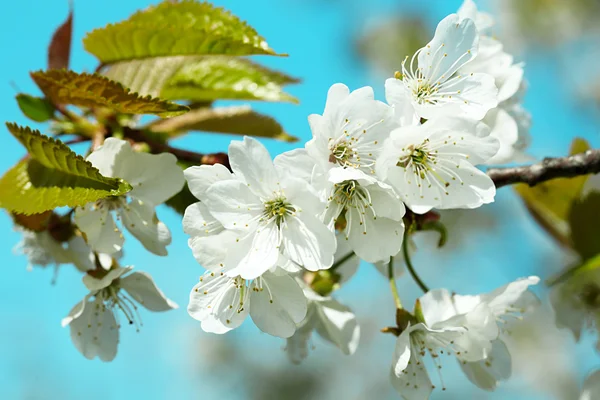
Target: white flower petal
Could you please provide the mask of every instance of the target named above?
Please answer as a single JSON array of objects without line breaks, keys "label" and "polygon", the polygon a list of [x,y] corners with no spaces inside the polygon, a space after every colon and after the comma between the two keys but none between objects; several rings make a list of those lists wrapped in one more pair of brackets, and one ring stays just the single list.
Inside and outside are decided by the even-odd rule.
[{"label": "white flower petal", "polygon": [[126,273],[132,270],[133,267],[128,266],[122,268],[120,267],[110,270],[106,275],[99,279],[95,278],[87,273],[82,279],[82,281],[88,290],[93,293],[101,290],[111,285],[113,281],[119,278]]},{"label": "white flower petal", "polygon": [[[207,333],[222,334],[226,333],[230,331],[235,327],[228,326],[222,322],[212,314],[208,314],[201,322],[201,329]],[[245,315],[244,318],[245,320]]]},{"label": "white flower petal", "polygon": [[325,203],[321,201],[313,186],[306,181],[292,177],[287,177],[282,182],[282,187],[284,190],[285,196],[288,202],[295,206],[299,206],[302,211],[315,216],[320,215],[325,211]]},{"label": "white flower petal", "polygon": [[367,188],[370,194],[372,206],[376,213],[378,218],[383,217],[388,218],[392,220],[401,222],[406,210],[400,198],[389,185],[378,182],[376,185],[372,185]]},{"label": "white flower petal", "polygon": [[342,263],[336,268],[335,272],[340,276],[338,283],[341,284],[348,281],[358,270],[360,263],[360,259],[353,251],[348,240],[345,239],[345,235],[339,233],[336,237],[337,246],[333,264]]},{"label": "white flower petal", "polygon": [[[395,369],[393,364],[390,374],[391,382],[393,386],[405,400],[419,400],[428,399],[430,394],[433,390],[433,386],[426,369],[419,354],[419,349],[411,346],[408,340],[407,347],[403,346],[402,359],[402,363],[397,363]],[[399,367],[405,364],[404,368]],[[398,350],[398,343],[396,348]]]},{"label": "white flower petal", "polygon": [[316,162],[312,159],[304,148],[299,148],[282,153],[275,157],[274,162],[273,161],[275,167],[279,172],[279,176],[290,176],[310,182],[313,174],[313,170],[316,166]]},{"label": "white flower petal", "polygon": [[254,223],[251,221],[264,212],[264,206],[259,197],[248,188],[247,184],[237,180],[228,180],[214,183],[211,187],[203,201],[212,215],[228,229],[244,229],[246,224]]},{"label": "white flower petal", "polygon": [[144,272],[135,272],[125,277],[120,279],[120,286],[140,304],[149,310],[154,311],[165,311],[178,308],[178,305],[166,297],[162,291],[158,288],[150,275]]},{"label": "white flower petal", "polygon": [[245,293],[240,290],[241,286],[244,285],[243,281],[217,273],[207,272],[200,278],[200,282],[196,284],[190,293],[190,297],[188,307],[188,312],[191,317],[202,322],[201,328],[207,332],[221,334],[238,327],[242,324],[249,312],[249,288],[244,287]]},{"label": "white flower petal", "polygon": [[82,237],[78,235],[74,235],[67,243],[67,254],[72,263],[76,266],[77,269],[83,272],[94,269],[96,267],[95,262],[95,258],[93,253],[88,245]]},{"label": "white flower petal", "polygon": [[[365,215],[361,215],[357,209],[353,208],[346,213],[346,220],[352,222],[347,224],[346,233],[351,246],[360,259],[370,263],[383,262],[387,262],[391,256],[395,255],[400,251],[404,234],[404,224],[402,220],[396,221],[386,218],[380,217],[376,218],[371,209],[366,210]],[[364,220],[363,225],[360,224],[361,216]]]},{"label": "white flower petal", "polygon": [[279,179],[269,153],[265,147],[255,139],[245,136],[243,141],[232,141],[229,147],[229,160],[231,167],[237,178],[241,178],[247,184],[251,191],[261,196],[267,197],[271,195],[273,190],[278,186]]},{"label": "white flower petal", "polygon": [[86,295],[83,300],[75,305],[71,310],[68,316],[62,319],[61,323],[62,327],[66,327],[68,325],[74,320],[80,317],[84,311],[85,308],[88,302],[90,295]]},{"label": "white flower petal", "polygon": [[171,243],[171,235],[169,230],[165,224],[158,220],[153,205],[133,198],[132,201],[119,211],[122,218],[123,224],[132,235],[138,239],[147,250],[157,255],[165,256],[169,253],[165,247]]},{"label": "white flower petal", "polygon": [[182,169],[177,164],[177,159],[174,155],[169,153],[155,154],[132,152],[131,156],[126,159],[126,163],[122,166],[123,170],[122,177],[134,187],[128,195],[134,198],[138,199],[151,203],[156,206],[163,203],[181,191],[185,184],[185,180]]},{"label": "white flower petal", "polygon": [[307,301],[302,290],[293,278],[289,276],[277,276],[266,272],[261,278],[261,282],[254,281],[253,291],[250,296],[250,314],[256,326],[264,332],[278,337],[287,338],[292,336],[296,329],[296,324],[300,323],[305,317],[307,312]]},{"label": "white flower petal", "polygon": [[311,337],[314,326],[315,320],[313,316],[315,305],[310,303],[309,306],[306,318],[297,327],[295,332],[291,337],[287,338],[285,350],[291,362],[295,364],[300,364],[308,355],[308,343]]},{"label": "white flower petal", "polygon": [[103,361],[112,361],[116,355],[119,335],[119,330],[113,312],[105,306],[101,298],[97,297],[92,303],[87,303],[81,314],[70,322],[70,332],[73,343],[77,349],[88,359],[92,359],[98,357]]},{"label": "white flower petal", "polygon": [[131,184],[133,188],[129,195],[157,205],[161,204],[179,192],[182,188],[185,182],[181,168],[176,164],[177,160],[172,154],[166,153],[156,155],[145,153],[135,152],[128,142],[113,138],[109,138],[87,158],[105,176],[121,178]]},{"label": "white flower petal", "polygon": [[457,13],[462,20],[468,18],[474,21],[478,30],[482,34],[491,28],[495,23],[493,18],[489,13],[479,12],[475,3],[473,0],[464,0],[463,4],[462,4]]},{"label": "white flower petal", "polygon": [[201,236],[201,237],[218,234],[224,230],[222,225],[210,212],[206,205],[200,201],[192,204],[186,208],[182,221],[183,229],[185,233],[191,236]]},{"label": "white flower petal", "polygon": [[492,391],[496,389],[498,381],[509,380],[512,368],[511,363],[511,356],[505,344],[500,340],[495,340],[493,344],[492,350],[489,356],[484,360],[476,362],[463,362],[459,361],[462,370],[471,382],[480,388],[488,391]]},{"label": "white flower petal", "polygon": [[411,96],[402,80],[394,78],[390,78],[386,80],[385,85],[386,100],[394,109],[394,115],[400,126],[414,125],[419,123],[420,119],[416,112],[411,100]]},{"label": "white flower petal", "polygon": [[332,85],[328,91],[325,109],[323,114],[328,117],[335,114],[336,110],[340,103],[346,99],[349,96],[350,92],[349,88],[345,85],[341,83],[337,83]]},{"label": "white flower petal", "polygon": [[507,309],[520,309],[522,313],[539,305],[539,299],[533,293],[528,290],[530,286],[538,284],[541,278],[535,276],[529,276],[531,277],[522,278],[508,284],[482,297],[487,303],[495,315],[499,316],[505,313]]},{"label": "white flower petal", "polygon": [[84,233],[88,244],[96,251],[101,253],[112,254],[120,251],[124,242],[124,238],[121,232],[117,228],[112,215],[106,208],[95,209],[89,204],[84,207],[78,207],[75,212],[75,222],[80,230]]},{"label": "white flower petal", "polygon": [[233,179],[232,173],[222,164],[216,164],[212,165],[191,166],[184,171],[184,175],[190,190],[195,197],[202,200],[204,197],[208,189],[213,183],[221,181]]},{"label": "white flower petal", "polygon": [[433,326],[438,323],[449,319],[456,315],[454,308],[452,296],[448,290],[444,289],[435,289],[428,292],[419,298],[419,303],[420,301],[423,316],[428,326]]},{"label": "white flower petal", "polygon": [[307,213],[301,213],[295,218],[288,218],[285,225],[282,230],[283,253],[296,263],[311,271],[315,271],[330,268],[333,263],[334,256],[336,249],[336,242],[335,233],[326,226],[316,217]]},{"label": "white flower petal", "polygon": [[438,25],[434,37],[419,54],[418,58],[419,66],[430,82],[434,82],[443,81],[449,78],[463,66],[477,55],[479,40],[479,36],[474,22],[469,19],[460,20],[460,17],[456,14],[452,14],[444,18]]},{"label": "white flower petal", "polygon": [[518,150],[515,146],[519,138],[519,129],[516,121],[508,112],[501,108],[497,108],[490,111],[485,117],[484,122],[492,128],[490,136],[495,137],[498,141],[500,145],[498,152],[491,158],[484,163],[488,165],[494,165],[506,163],[513,161],[516,153],[518,156]]},{"label": "white flower petal", "polygon": [[434,325],[434,329],[446,329],[454,327],[463,327],[467,329],[462,335],[454,340],[453,346],[456,350],[455,352],[458,359],[469,362],[482,360],[488,357],[492,350],[492,342],[498,338],[500,332],[494,315],[486,303],[482,303],[472,311],[464,315],[459,315]]},{"label": "white flower petal", "polygon": [[99,170],[102,175],[109,177],[118,177],[125,178],[117,174],[123,171],[119,171],[119,165],[124,157],[121,155],[126,152],[128,156],[132,152],[131,147],[128,142],[114,138],[107,138],[104,143],[91,153],[86,159],[92,163],[92,165]]},{"label": "white flower petal", "polygon": [[[265,225],[261,225],[254,235],[250,235],[246,238],[242,239],[229,249],[229,254],[225,261],[228,275],[232,276],[239,275],[245,279],[253,279],[259,277],[266,271],[276,266],[279,258],[281,239],[280,231],[274,220]],[[237,251],[241,252],[238,254],[231,254]]]},{"label": "white flower petal", "polygon": [[316,311],[318,318],[315,327],[319,335],[339,348],[345,355],[353,355],[358,346],[360,337],[360,329],[355,316],[349,308],[333,299],[316,302]]},{"label": "white flower petal", "polygon": [[200,265],[206,269],[215,272],[224,272],[228,271],[230,266],[225,264],[227,258],[227,254],[235,244],[239,234],[233,231],[224,231],[218,234],[206,237],[201,237],[197,236],[189,239],[188,244],[192,251],[193,255]]},{"label": "white flower petal", "polygon": [[497,95],[498,91],[496,87],[494,78],[490,75],[482,73],[469,73],[468,75],[457,77],[440,84],[438,95],[445,93],[450,93],[445,96],[452,96],[453,101],[440,102],[434,105],[427,103],[420,104],[415,103],[415,108],[420,116],[427,119],[435,119],[450,116],[462,117],[477,120],[483,119],[487,112],[498,105]]},{"label": "white flower petal", "polygon": [[396,341],[393,357],[392,370],[396,376],[401,376],[404,370],[408,367],[410,360],[412,356],[411,351],[410,335],[411,331],[408,327],[398,337]]}]

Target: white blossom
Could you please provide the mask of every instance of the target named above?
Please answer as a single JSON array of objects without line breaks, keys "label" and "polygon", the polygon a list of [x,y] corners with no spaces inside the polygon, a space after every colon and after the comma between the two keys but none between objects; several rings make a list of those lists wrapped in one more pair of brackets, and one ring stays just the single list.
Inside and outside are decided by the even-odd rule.
[{"label": "white blossom", "polygon": [[[79,234],[73,234],[70,239],[64,242],[57,241],[48,230],[37,232],[31,231],[26,229],[18,228],[22,235],[22,241],[16,246],[15,251],[28,257],[28,269],[30,270],[35,266],[46,267],[53,264],[57,269],[59,265],[69,264],[73,264],[79,271],[84,272],[96,268],[96,257],[84,239]],[[103,268],[108,269],[112,263],[112,255],[101,253],[96,255],[98,256],[98,261]]]},{"label": "white blossom", "polygon": [[481,35],[478,54],[467,66],[468,71],[460,72],[476,72],[488,74],[494,77],[495,84],[498,89],[498,107],[488,112],[483,121],[491,127],[491,135],[500,141],[500,149],[497,155],[486,162],[490,165],[525,161],[523,150],[529,143],[529,114],[524,111],[520,104],[526,85],[524,78],[524,63],[515,63],[513,56],[504,51],[504,46],[499,40],[491,35],[490,29],[495,23],[494,19],[488,14],[479,11],[473,0],[465,0],[458,13],[460,18],[474,20]]},{"label": "white blossom", "polygon": [[253,138],[245,137],[243,142],[231,142],[229,149],[229,160],[234,173],[225,172],[220,165],[207,168],[193,167],[186,170],[185,174],[190,190],[202,201],[187,208],[183,229],[192,236],[190,243],[196,257],[207,269],[226,272],[230,277],[240,277],[244,279],[253,279],[276,267],[281,256],[309,270],[328,269],[332,264],[336,245],[334,232],[316,217],[322,212],[323,204],[308,183],[274,167],[269,154],[265,147]]},{"label": "white blossom", "polygon": [[461,362],[473,362],[482,360],[489,356],[493,346],[493,341],[498,337],[498,328],[490,310],[486,304],[481,304],[469,313],[457,315],[453,307],[450,293],[445,290],[434,290],[427,293],[418,300],[415,308],[416,324],[411,324],[399,335],[396,344],[390,378],[393,386],[406,400],[420,400],[428,398],[434,387],[423,362],[423,357],[429,352],[437,368],[441,368],[439,357],[444,353],[453,355]]},{"label": "white blossom", "polygon": [[474,166],[483,163],[498,152],[499,144],[495,138],[489,136],[489,131],[484,124],[457,118],[438,118],[421,125],[402,127],[392,132],[378,161],[377,170],[379,177],[389,183],[400,195],[405,204],[416,213],[424,213],[435,207],[439,209],[464,208],[475,208],[494,201],[495,187],[493,181],[484,173]]},{"label": "white blossom", "polygon": [[76,209],[75,220],[78,227],[85,233],[87,241],[96,252],[111,254],[121,250],[124,240],[122,233],[115,223],[113,213],[120,219],[127,230],[142,243],[147,250],[158,255],[167,255],[166,247],[171,241],[171,235],[167,226],[158,220],[154,208],[163,203],[181,190],[185,182],[181,168],[176,164],[177,160],[174,155],[167,153],[157,155],[135,152],[128,142],[113,138],[109,138],[87,158],[103,175],[123,179],[132,185],[133,189],[125,196],[105,198]]},{"label": "white blossom", "polygon": [[480,361],[460,363],[462,370],[470,380],[480,388],[491,391],[496,388],[498,381],[507,380],[511,373],[511,357],[502,337],[502,332],[507,332],[513,321],[522,319],[521,315],[538,306],[539,300],[533,293],[528,290],[529,286],[536,285],[540,279],[535,276],[519,279],[489,293],[475,296],[453,295],[452,300],[454,309],[457,315],[470,313],[482,304],[486,304],[499,326],[501,335],[493,343],[493,348],[486,358]]},{"label": "white blossom", "polygon": [[62,320],[63,327],[69,325],[71,338],[75,346],[86,358],[91,359],[98,357],[103,361],[112,361],[116,355],[119,338],[119,329],[121,325],[118,316],[114,313],[119,311],[123,314],[127,322],[139,329],[141,322],[137,306],[133,300],[149,310],[154,311],[167,311],[179,307],[173,301],[169,300],[155,284],[150,275],[144,272],[133,272],[124,277],[133,267],[117,267],[97,278],[89,274],[83,277],[83,282],[90,292],[82,301],[75,305],[67,317]]},{"label": "white blossom", "polygon": [[492,75],[469,70],[470,62],[478,55],[479,36],[475,23],[469,19],[462,19],[456,14],[451,14],[439,23],[432,41],[416,52],[409,62],[407,58],[402,65],[401,79],[391,78],[386,81],[386,98],[397,108],[405,109],[407,101],[413,106],[419,116],[428,120],[445,116],[455,116],[481,120],[489,110],[497,106],[497,90]]},{"label": "white blossom", "polygon": [[384,141],[389,135],[390,130],[399,125],[393,109],[384,103],[374,100],[373,90],[368,86],[351,92],[345,85],[335,84],[330,88],[323,115],[310,115],[309,120],[313,136],[304,149],[298,149],[278,156],[275,161],[276,166],[311,183],[326,203],[324,221],[332,227],[343,218],[344,222],[339,228],[343,231],[352,248],[361,259],[369,262],[386,261],[400,250],[404,229],[402,218],[405,212],[404,205],[391,187],[379,180],[375,174],[376,163]]},{"label": "white blossom", "polygon": [[207,332],[219,334],[225,333],[240,326],[249,314],[256,326],[264,332],[279,337],[286,338],[292,336],[296,329],[296,325],[305,318],[307,311],[307,301],[297,282],[290,275],[266,272],[256,279],[248,280],[239,277],[230,277],[222,273],[217,273],[208,271],[200,279],[199,283],[195,285],[190,294],[188,312],[191,317],[201,322],[201,328]]},{"label": "white blossom", "polygon": [[340,303],[334,298],[330,296],[321,296],[305,286],[304,293],[308,300],[308,309],[305,319],[298,324],[295,334],[287,339],[286,351],[290,360],[297,364],[307,357],[309,341],[314,330],[325,340],[337,347],[346,355],[352,355],[357,349],[360,337],[360,327],[353,312],[346,306]]}]

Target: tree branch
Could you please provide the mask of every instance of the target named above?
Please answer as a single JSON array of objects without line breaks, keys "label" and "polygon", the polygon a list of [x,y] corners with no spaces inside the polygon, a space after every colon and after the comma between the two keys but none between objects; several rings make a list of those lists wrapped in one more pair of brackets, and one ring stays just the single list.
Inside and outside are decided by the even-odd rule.
[{"label": "tree branch", "polygon": [[527,183],[530,187],[552,179],[561,178],[569,178],[589,174],[600,173],[600,150],[589,150],[584,153],[574,155],[569,157],[553,158],[545,158],[542,162],[528,166],[505,168],[492,168],[487,170],[487,174],[494,182],[497,188],[508,185],[519,183]]},{"label": "tree branch", "polygon": [[228,158],[226,153],[217,153],[205,154],[173,147],[165,143],[151,139],[140,130],[124,127],[124,136],[137,142],[147,143],[152,153],[157,154],[166,152],[174,155],[181,161],[185,161],[197,165],[212,165],[218,163],[225,165],[226,167],[230,169]]}]

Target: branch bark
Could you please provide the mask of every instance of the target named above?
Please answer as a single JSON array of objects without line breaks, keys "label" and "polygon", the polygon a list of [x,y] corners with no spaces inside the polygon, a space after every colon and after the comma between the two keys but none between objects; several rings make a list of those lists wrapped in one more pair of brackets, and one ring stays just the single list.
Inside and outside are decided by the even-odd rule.
[{"label": "branch bark", "polygon": [[567,157],[553,158],[545,158],[542,162],[527,166],[504,168],[492,168],[487,170],[487,174],[494,182],[497,188],[508,185],[519,183],[527,183],[530,187],[552,179],[561,178],[569,178],[589,174],[600,173],[600,150],[588,150],[586,152]]}]

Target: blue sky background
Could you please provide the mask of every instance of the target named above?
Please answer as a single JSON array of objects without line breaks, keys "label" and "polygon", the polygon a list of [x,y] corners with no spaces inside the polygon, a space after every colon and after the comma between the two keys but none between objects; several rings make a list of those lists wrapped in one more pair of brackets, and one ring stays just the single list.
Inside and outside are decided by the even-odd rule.
[{"label": "blue sky background", "polygon": [[[227,336],[206,335],[186,313],[188,293],[202,272],[189,251],[179,216],[164,206],[158,214],[174,233],[169,257],[163,258],[146,253],[135,240],[127,240],[125,262],[151,273],[163,291],[180,305],[180,309],[166,314],[143,313],[144,326],[140,334],[124,326],[117,358],[111,363],[85,360],[71,344],[68,329],[61,328],[60,321],[85,294],[80,274],[70,267],[62,267],[57,284],[51,286],[52,269],[26,271],[27,259],[12,252],[19,240],[6,213],[0,213],[0,397],[4,399],[80,399],[162,398],[245,399],[255,373],[270,375],[283,370],[296,374],[317,373],[317,378],[335,388],[322,398],[385,398],[395,398],[386,381],[395,338],[378,334],[376,330],[392,322],[393,306],[385,280],[366,264],[355,278],[339,292],[339,298],[355,310],[363,326],[361,347],[353,360],[315,339],[315,348],[302,369],[287,366],[282,341],[261,333],[249,323]],[[291,54],[289,58],[260,58],[261,62],[303,79],[302,83],[289,89],[302,104],[256,104],[257,109],[275,116],[289,132],[307,141],[310,137],[306,115],[322,112],[329,85],[340,81],[353,88],[371,84],[382,100],[384,78],[371,73],[366,63],[355,55],[352,42],[367,21],[400,11],[422,15],[434,30],[436,22],[459,7],[460,0],[400,1],[385,0],[357,1],[279,0],[231,1],[215,1],[254,26],[276,51]],[[564,264],[565,257],[531,220],[509,188],[500,190],[496,204],[473,212],[452,226],[452,249],[438,251],[426,237],[415,260],[430,287],[446,287],[461,293],[474,293],[490,290],[520,276],[538,274],[545,278]],[[525,103],[534,118],[532,156],[564,155],[574,135],[589,139],[596,148],[600,142],[595,120],[574,96],[574,83],[566,78],[560,53],[536,49],[523,57],[530,88]],[[52,32],[67,17],[68,3],[63,0],[23,0],[4,4],[0,40],[3,58],[0,68],[0,119],[37,127],[22,116],[14,100],[13,82],[21,92],[38,93],[27,72],[46,68],[46,51]],[[75,19],[71,66],[75,71],[93,71],[97,61],[83,50],[82,39],[89,30],[127,18],[133,12],[155,2],[144,0],[114,0],[92,1],[75,0]],[[448,392],[436,392],[432,398],[517,399],[546,399],[550,395],[527,391],[526,377],[518,375],[493,396],[471,387],[450,361],[443,372]],[[561,343],[569,357],[567,367],[579,383],[597,362],[591,354],[591,340],[575,347],[567,334]],[[195,134],[175,144],[204,152],[225,150],[232,137]],[[22,147],[1,127],[4,135],[0,147],[0,171],[5,171],[24,154]],[[411,304],[420,293],[406,275],[398,282],[405,304]],[[301,145],[264,141],[274,155]],[[494,229],[469,229],[473,217],[488,220]],[[555,347],[541,350],[556,353]],[[219,361],[226,354],[229,361]]]}]

